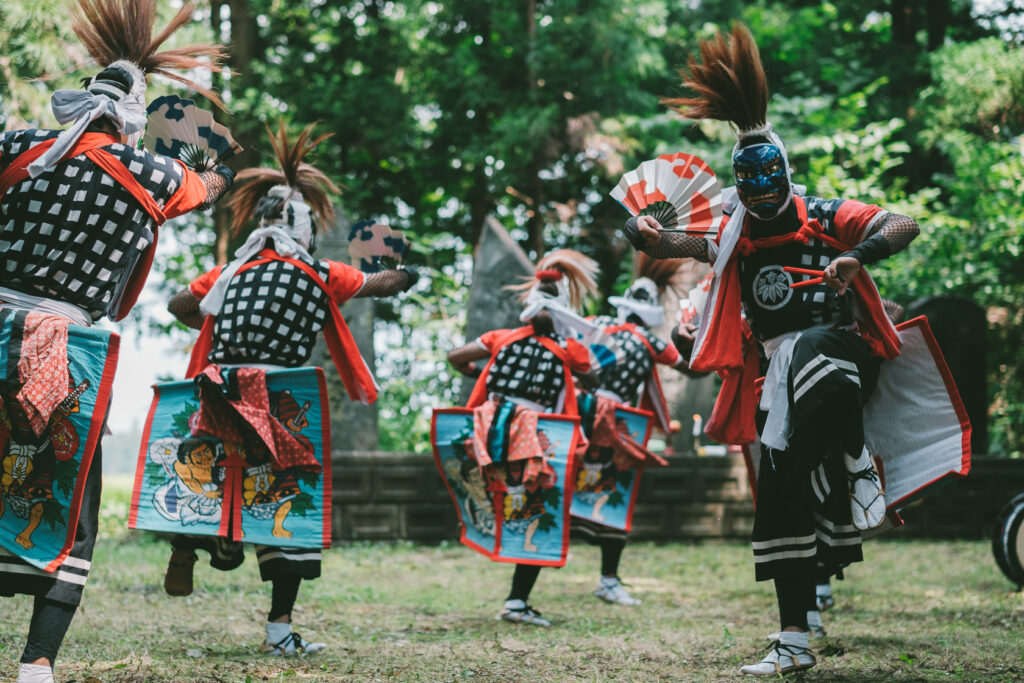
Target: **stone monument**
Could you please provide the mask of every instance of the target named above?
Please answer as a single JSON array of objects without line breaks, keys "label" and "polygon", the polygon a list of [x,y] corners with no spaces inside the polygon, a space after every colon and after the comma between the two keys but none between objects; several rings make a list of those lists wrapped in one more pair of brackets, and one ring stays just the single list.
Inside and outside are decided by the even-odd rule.
[{"label": "stone monument", "polygon": [[[330,400],[332,449],[347,451],[373,451],[379,448],[378,412],[375,404],[365,405],[349,398],[331,359],[321,334],[310,362],[324,368]],[[374,300],[370,298],[356,298],[346,302],[340,309],[360,351],[372,373],[376,370],[373,339],[374,321]],[[349,262],[347,234],[353,220],[339,212],[333,230],[319,236],[315,258]]]},{"label": "stone monument", "polygon": [[[519,284],[533,275],[534,265],[518,244],[494,217],[487,217],[474,256],[474,268],[467,309],[467,320],[464,337],[468,342],[493,329],[514,328],[522,326],[519,316],[523,306],[518,302],[518,292],[506,290],[509,285]],[[463,378],[461,390],[461,405],[467,402],[475,380],[471,378]]]}]

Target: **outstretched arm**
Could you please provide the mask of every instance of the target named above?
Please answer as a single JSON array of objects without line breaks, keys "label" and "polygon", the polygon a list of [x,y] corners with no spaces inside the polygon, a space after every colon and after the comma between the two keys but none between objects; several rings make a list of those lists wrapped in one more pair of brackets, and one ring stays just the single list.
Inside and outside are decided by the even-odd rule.
[{"label": "outstretched arm", "polygon": [[377,273],[366,274],[362,287],[356,292],[355,297],[385,297],[409,290],[418,280],[418,272],[408,267],[399,269],[382,271]]},{"label": "outstretched arm", "polygon": [[849,251],[842,254],[824,269],[823,281],[839,293],[843,295],[862,266],[874,263],[902,250],[919,234],[920,230],[916,222],[909,217],[897,214],[888,214],[880,222],[878,227],[872,234]]},{"label": "outstretched arm", "polygon": [[695,341],[695,337],[697,329],[695,325],[688,323],[681,323],[672,330],[671,337],[672,341],[676,348],[680,353],[680,359],[678,363],[672,367],[681,373],[694,378],[703,377],[710,373],[704,372],[699,372],[691,370],[689,366],[689,360]]},{"label": "outstretched arm", "polygon": [[214,168],[198,174],[200,179],[206,187],[207,193],[207,197],[203,204],[198,207],[199,210],[204,210],[212,206],[225,193],[233,186],[234,174],[227,166],[220,164]]},{"label": "outstretched arm", "polygon": [[670,233],[662,232],[662,226],[651,216],[641,216],[628,219],[624,227],[625,234],[631,245],[636,249],[644,252],[655,259],[676,258],[692,258],[705,262],[710,262],[707,241],[704,237],[679,233]]},{"label": "outstretched arm", "polygon": [[200,329],[206,316],[199,310],[200,299],[194,296],[189,288],[185,287],[171,298],[168,304],[168,311],[180,321],[189,327],[195,329]]},{"label": "outstretched arm", "polygon": [[490,357],[490,352],[485,349],[482,345],[476,342],[471,343],[457,349],[450,351],[447,356],[447,360],[451,363],[456,370],[465,375],[472,377],[477,377],[483,369],[473,362],[475,361]]}]

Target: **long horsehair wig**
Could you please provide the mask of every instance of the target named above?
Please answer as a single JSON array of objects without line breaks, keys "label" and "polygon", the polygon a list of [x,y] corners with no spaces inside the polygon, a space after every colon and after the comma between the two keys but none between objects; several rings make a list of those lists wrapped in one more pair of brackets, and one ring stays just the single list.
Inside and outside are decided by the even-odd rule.
[{"label": "long horsehair wig", "polygon": [[533,286],[542,278],[545,271],[557,271],[566,279],[571,307],[579,311],[585,298],[597,296],[598,290],[596,279],[599,267],[596,261],[578,251],[569,249],[559,249],[545,254],[536,264],[535,276],[518,285],[513,285],[508,288],[521,291],[520,299],[525,300]]},{"label": "long horsehair wig", "polygon": [[154,37],[154,25],[157,15],[156,0],[77,0],[72,11],[72,28],[92,58],[105,67],[118,60],[128,61],[138,66],[146,74],[154,73],[179,82],[195,90],[223,109],[223,103],[215,92],[176,72],[204,67],[216,72],[223,70],[221,63],[226,56],[222,46],[208,43],[200,43],[160,51],[161,47],[177,30],[190,21],[195,5],[187,1],[164,29]]},{"label": "long horsehair wig", "polygon": [[675,290],[677,297],[685,288],[685,281],[687,277],[685,266],[689,260],[680,258],[672,259],[656,259],[642,252],[637,252],[637,259],[635,265],[635,279],[647,278],[653,281],[661,294],[667,289]]},{"label": "long horsehair wig", "polygon": [[730,37],[718,32],[714,38],[699,42],[700,61],[691,54],[686,71],[679,72],[683,78],[682,86],[694,92],[692,97],[668,98],[661,100],[687,118],[696,120],[711,119],[732,122],[740,132],[765,127],[769,92],[767,81],[756,43],[746,26],[738,22],[733,25]]},{"label": "long horsehair wig", "polygon": [[267,197],[268,192],[275,186],[286,185],[310,206],[321,230],[328,229],[333,223],[335,213],[331,197],[341,192],[340,188],[324,173],[305,160],[308,154],[320,143],[334,134],[329,132],[313,138],[314,123],[305,127],[294,142],[290,141],[284,121],[279,119],[277,132],[272,131],[268,124],[266,128],[279,168],[252,168],[241,171],[235,178],[236,188],[229,202],[229,206],[233,213],[232,232],[236,237],[249,221],[279,216],[284,198]]}]

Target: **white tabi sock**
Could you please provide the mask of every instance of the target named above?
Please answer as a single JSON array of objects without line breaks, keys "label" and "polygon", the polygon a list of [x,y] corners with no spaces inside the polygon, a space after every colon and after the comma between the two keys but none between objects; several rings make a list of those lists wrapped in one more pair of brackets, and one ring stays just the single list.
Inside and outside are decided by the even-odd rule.
[{"label": "white tabi sock", "polygon": [[787,631],[781,631],[778,638],[781,644],[786,645],[799,647],[805,649],[809,648],[809,632]]},{"label": "white tabi sock", "polygon": [[51,666],[21,663],[19,670],[17,683],[54,683],[53,673]]},{"label": "white tabi sock", "polygon": [[281,643],[291,632],[291,625],[287,622],[268,622],[266,626],[267,642],[273,644]]},{"label": "white tabi sock", "polygon": [[845,465],[850,482],[850,496],[852,523],[859,530],[864,531],[877,527],[885,520],[885,504],[884,495],[879,476],[865,446],[857,459],[847,453],[844,457]]}]

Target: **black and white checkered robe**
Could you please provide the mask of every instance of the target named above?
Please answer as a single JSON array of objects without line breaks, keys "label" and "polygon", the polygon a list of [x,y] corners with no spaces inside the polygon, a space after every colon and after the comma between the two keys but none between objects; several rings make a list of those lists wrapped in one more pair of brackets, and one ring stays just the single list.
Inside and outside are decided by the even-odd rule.
[{"label": "black and white checkered robe", "polygon": [[[640,388],[649,378],[654,366],[655,361],[647,347],[635,334],[627,330],[620,330],[611,335],[616,341],[624,356],[623,360],[601,368],[599,375],[599,384],[601,388],[615,393],[627,403],[636,405]],[[668,343],[641,327],[636,330],[644,336],[658,355],[665,351]],[[616,320],[608,316],[599,316],[592,319],[592,323],[603,329],[617,324]]]},{"label": "black and white checkered robe", "polygon": [[[0,251],[4,256],[0,266],[0,285],[28,294],[68,302],[85,310],[94,320],[115,312],[122,292],[140,256],[153,241],[153,220],[129,192],[84,155],[71,158],[33,179],[27,179],[11,187],[0,201]],[[116,142],[102,148],[118,159],[161,207],[176,193],[183,181],[184,169],[170,158],[151,154]],[[16,157],[38,143],[59,136],[60,130],[22,130],[0,134],[0,172],[4,171]]]},{"label": "black and white checkered robe", "polygon": [[[487,378],[486,385],[488,392],[528,400],[548,408],[555,409],[565,385],[564,364],[534,337],[528,337],[507,345],[498,352]],[[560,346],[565,346],[565,339],[553,333],[550,337]],[[478,340],[480,345],[489,350],[485,343]]]},{"label": "black and white checkered robe", "polygon": [[[308,362],[318,335],[324,327],[330,305],[335,305],[324,291],[296,266],[281,260],[258,265],[236,274],[228,286],[223,307],[215,322],[213,348],[209,357],[211,362],[236,364],[265,363],[296,367]],[[326,283],[329,276],[329,265],[322,260],[310,263]]]},{"label": "black and white checkered robe", "polygon": [[[317,336],[326,324],[329,308],[356,294],[364,282],[362,273],[343,264],[322,260],[312,260],[308,262],[331,290],[330,295],[294,264],[276,260],[256,265],[236,273],[228,285],[222,309],[214,324],[213,345],[209,360],[216,363],[247,364],[267,364],[296,367],[306,364],[310,358]],[[320,576],[322,555],[320,549],[277,547],[255,545],[262,580],[267,581],[286,576],[314,579]],[[171,542],[175,548],[207,550],[211,556],[211,566],[223,570],[233,569],[243,562],[242,544],[225,539],[202,538],[179,535]],[[190,284],[190,291],[198,298],[204,297],[223,269],[216,268]]]}]

